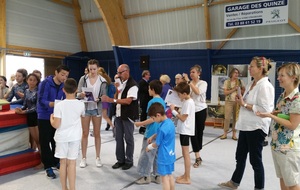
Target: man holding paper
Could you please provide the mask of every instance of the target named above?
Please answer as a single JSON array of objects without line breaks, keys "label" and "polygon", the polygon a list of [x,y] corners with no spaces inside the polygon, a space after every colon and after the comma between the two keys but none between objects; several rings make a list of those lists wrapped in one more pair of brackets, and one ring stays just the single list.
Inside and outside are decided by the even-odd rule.
[{"label": "man holding paper", "polygon": [[[126,170],[130,169],[133,165],[134,141],[133,133],[134,131],[134,123],[130,122],[128,118],[134,120],[138,119],[139,114],[138,113],[138,89],[136,81],[130,76],[130,69],[127,64],[123,64],[118,67],[117,73],[123,84],[122,89],[118,90],[118,94],[117,99],[110,98],[104,94],[101,98],[103,102],[117,103],[116,110],[116,117],[115,121],[116,133],[116,152],[117,162],[111,168],[115,169],[122,167],[122,170]],[[126,149],[124,149],[124,143],[124,139],[126,143]]]}]

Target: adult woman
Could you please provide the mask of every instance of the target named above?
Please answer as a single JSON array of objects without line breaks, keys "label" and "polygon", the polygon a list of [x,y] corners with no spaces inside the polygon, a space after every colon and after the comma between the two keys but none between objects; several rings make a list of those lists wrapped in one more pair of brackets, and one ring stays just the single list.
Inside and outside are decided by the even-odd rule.
[{"label": "adult woman", "polygon": [[90,123],[92,120],[93,128],[93,134],[95,139],[96,159],[96,166],[101,168],[102,164],[100,158],[101,139],[100,132],[101,123],[102,117],[101,118],[102,112],[102,103],[100,97],[105,94],[106,96],[106,88],[107,84],[105,79],[98,74],[98,70],[99,64],[97,60],[93,59],[89,60],[87,65],[89,70],[88,74],[81,77],[79,81],[78,87],[78,91],[77,96],[82,99],[86,96],[86,91],[82,88],[84,87],[92,90],[93,98],[96,101],[89,101],[85,103],[86,108],[85,113],[85,117],[82,118],[82,126],[83,130],[81,147],[82,149],[82,159],[80,163],[80,167],[83,168],[87,166],[86,159],[86,155],[88,142],[88,138]]},{"label": "adult woman", "polygon": [[[26,69],[18,69],[16,73],[16,80],[17,82],[12,88],[8,95],[7,100],[8,101],[12,103],[10,104],[23,104],[23,99],[25,90],[29,87],[28,86],[26,82],[27,73],[28,74]],[[16,99],[18,100],[11,102],[15,96]]]},{"label": "adult woman", "polygon": [[184,82],[185,81],[182,75],[182,74],[179,73],[175,75],[175,86],[179,84],[180,82]]},{"label": "adult woman", "polygon": [[169,76],[165,74],[163,75],[161,75],[159,80],[160,80],[163,85],[162,93],[160,95],[163,100],[164,100],[166,96],[169,89],[173,89],[172,88],[169,83],[170,83],[171,80]]},{"label": "adult woman", "polygon": [[247,86],[243,96],[240,95],[236,96],[236,101],[241,107],[238,119],[236,125],[236,129],[240,130],[239,135],[236,152],[236,167],[230,181],[218,184],[219,186],[233,189],[237,189],[242,179],[246,163],[248,152],[250,156],[250,162],[254,171],[255,185],[254,189],[264,189],[264,167],[262,161],[262,152],[264,140],[268,133],[271,120],[270,118],[261,118],[256,115],[257,112],[272,112],[274,105],[274,88],[268,80],[267,74],[271,67],[270,60],[263,57],[253,57],[249,67],[250,76],[254,78]]},{"label": "adult woman", "polygon": [[299,176],[300,170],[299,166],[300,160],[300,124],[300,95],[299,91],[298,86],[300,82],[300,68],[299,64],[295,63],[289,63],[283,65],[279,67],[277,71],[278,75],[277,79],[279,82],[280,87],[281,87],[285,90],[280,96],[277,101],[276,105],[276,109],[271,113],[262,113],[258,112],[257,115],[263,117],[268,117],[274,120],[272,127],[271,125],[272,137],[271,145],[272,151],[272,156],[274,161],[275,169],[277,176],[280,180],[281,190],[300,190],[299,181]]},{"label": "adult woman", "polygon": [[229,129],[230,121],[233,114],[232,131],[232,138],[233,140],[237,140],[236,134],[235,123],[236,125],[237,114],[239,110],[240,109],[238,105],[235,101],[235,98],[238,92],[238,89],[240,89],[240,92],[243,93],[245,89],[245,88],[242,81],[238,78],[239,74],[239,70],[236,68],[234,68],[230,71],[229,76],[230,78],[225,81],[224,84],[224,93],[226,97],[225,100],[225,113],[224,130],[224,134],[219,138],[223,140],[227,138],[227,134]]},{"label": "adult woman", "polygon": [[194,101],[195,105],[195,136],[191,136],[191,142],[193,150],[195,154],[195,162],[193,165],[194,168],[198,168],[201,165],[202,159],[200,156],[200,150],[202,149],[203,137],[203,133],[205,126],[205,122],[207,114],[206,94],[207,88],[207,82],[203,80],[200,80],[200,76],[202,72],[202,68],[198,65],[193,65],[195,66],[191,67],[190,72],[191,81],[189,80],[188,75],[184,73],[183,76],[185,80],[189,83],[191,90],[191,97]]},{"label": "adult woman", "polygon": [[0,76],[0,99],[4,99],[6,94],[7,94],[7,93],[9,89],[9,88],[6,83],[7,81],[7,80],[5,76]]}]

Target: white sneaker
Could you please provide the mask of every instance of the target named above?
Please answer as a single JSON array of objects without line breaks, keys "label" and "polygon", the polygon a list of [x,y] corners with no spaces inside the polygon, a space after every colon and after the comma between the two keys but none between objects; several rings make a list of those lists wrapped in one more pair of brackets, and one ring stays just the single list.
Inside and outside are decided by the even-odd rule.
[{"label": "white sneaker", "polygon": [[98,156],[96,159],[96,166],[98,167],[102,167],[103,166],[101,162],[101,160]]},{"label": "white sneaker", "polygon": [[85,168],[87,166],[86,159],[87,158],[82,158],[82,159],[79,165],[81,169],[82,168]]}]

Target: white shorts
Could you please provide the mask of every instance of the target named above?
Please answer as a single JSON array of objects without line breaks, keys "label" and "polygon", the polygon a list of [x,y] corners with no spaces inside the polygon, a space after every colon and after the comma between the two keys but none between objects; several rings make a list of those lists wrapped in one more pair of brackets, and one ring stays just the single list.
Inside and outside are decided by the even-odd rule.
[{"label": "white shorts", "polygon": [[75,141],[71,142],[56,142],[55,157],[58,158],[66,158],[70,160],[76,160],[78,158],[79,154],[81,141]]},{"label": "white shorts", "polygon": [[299,184],[300,170],[300,152],[296,152],[290,151],[285,154],[281,153],[282,152],[274,151],[272,149],[272,154],[275,167],[276,174],[278,178],[282,178],[286,186],[290,187]]}]

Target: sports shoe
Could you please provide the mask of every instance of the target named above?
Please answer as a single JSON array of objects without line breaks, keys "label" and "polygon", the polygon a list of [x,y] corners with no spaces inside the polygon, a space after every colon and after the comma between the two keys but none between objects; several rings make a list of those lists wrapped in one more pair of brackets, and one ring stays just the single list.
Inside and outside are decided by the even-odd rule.
[{"label": "sports shoe", "polygon": [[112,167],[113,169],[117,169],[124,166],[125,164],[126,163],[122,163],[116,162]]},{"label": "sports shoe", "polygon": [[87,158],[82,158],[82,159],[79,165],[81,169],[82,168],[85,168],[87,166],[86,159]]},{"label": "sports shoe", "polygon": [[46,174],[48,178],[55,179],[56,177],[55,173],[54,173],[52,168],[47,168],[46,170]]},{"label": "sports shoe", "polygon": [[98,167],[102,167],[103,166],[101,162],[101,160],[98,156],[96,159],[96,166]]},{"label": "sports shoe", "polygon": [[136,181],[135,182],[136,184],[141,185],[146,184],[150,184],[151,180],[149,176],[147,177],[143,177]]},{"label": "sports shoe", "polygon": [[228,181],[223,183],[218,184],[218,186],[225,188],[234,190],[238,189],[238,187],[234,185],[232,181]]},{"label": "sports shoe", "polygon": [[158,175],[154,176],[151,176],[151,182],[153,182],[157,184],[160,184],[161,182],[161,177]]}]

